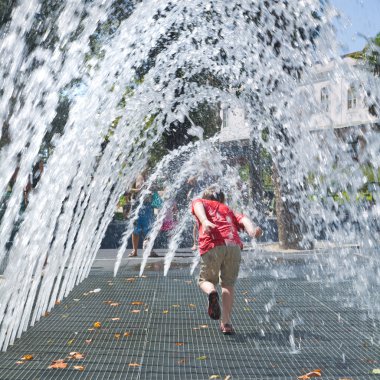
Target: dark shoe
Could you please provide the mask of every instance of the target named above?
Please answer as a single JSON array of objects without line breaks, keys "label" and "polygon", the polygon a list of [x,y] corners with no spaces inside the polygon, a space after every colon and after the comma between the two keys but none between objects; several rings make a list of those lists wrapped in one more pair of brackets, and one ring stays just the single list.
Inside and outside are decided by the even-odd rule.
[{"label": "dark shoe", "polygon": [[215,292],[211,292],[208,296],[209,302],[208,309],[208,313],[211,319],[217,320],[220,319],[221,313],[221,311],[219,303],[219,298],[218,293],[214,291]]},{"label": "dark shoe", "polygon": [[221,332],[225,335],[231,335],[235,333],[233,328],[231,324],[225,324],[221,323],[220,328]]},{"label": "dark shoe", "polygon": [[152,251],[149,256],[150,257],[159,257],[158,254],[153,251]]}]

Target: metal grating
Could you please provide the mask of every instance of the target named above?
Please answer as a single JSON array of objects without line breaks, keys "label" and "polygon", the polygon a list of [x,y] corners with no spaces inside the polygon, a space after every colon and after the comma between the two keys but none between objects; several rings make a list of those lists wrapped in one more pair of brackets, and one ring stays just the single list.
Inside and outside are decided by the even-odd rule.
[{"label": "metal grating", "polygon": [[[206,312],[206,298],[197,287],[195,278],[189,275],[189,264],[176,265],[167,277],[163,277],[159,263],[148,265],[144,278],[137,277],[139,266],[125,266],[117,278],[113,278],[111,273],[98,266],[84,282],[76,287],[69,296],[48,315],[31,328],[5,353],[0,353],[0,380],[89,379],[93,380],[140,379],[208,379],[213,375],[235,379],[293,379],[313,369],[320,368],[324,379],[352,378],[357,379],[374,378],[368,374],[372,369],[380,367],[378,321],[362,310],[346,307],[336,300],[340,295],[349,293],[349,281],[333,286],[320,282],[307,282],[302,274],[301,262],[297,278],[274,279],[267,268],[259,267],[248,276],[239,280],[236,290],[236,300],[234,312],[234,323],[237,334],[224,337],[218,330],[218,323],[209,319]],[[71,351],[82,352],[86,357],[80,361],[69,360],[69,369],[56,370],[46,368],[53,360],[66,358]],[[25,354],[32,354],[34,359],[21,365],[15,363]],[[86,368],[81,372],[74,370],[72,365],[82,365]],[[103,328],[92,330],[95,321],[101,322]],[[294,346],[291,345],[290,336],[293,328]],[[89,293],[96,288],[102,289],[97,293]]]}]

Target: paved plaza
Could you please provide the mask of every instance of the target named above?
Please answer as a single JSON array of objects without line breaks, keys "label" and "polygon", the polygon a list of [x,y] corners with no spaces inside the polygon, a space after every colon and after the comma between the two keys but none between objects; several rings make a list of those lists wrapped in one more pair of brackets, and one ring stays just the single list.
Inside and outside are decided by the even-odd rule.
[{"label": "paved plaza", "polygon": [[[316,260],[310,253],[281,255],[273,252],[265,259],[256,259],[252,252],[244,252],[246,258],[237,287],[234,320],[236,335],[224,336],[218,330],[218,323],[209,319],[206,310],[206,298],[196,285],[196,271],[190,275],[192,255],[189,249],[178,252],[167,277],[163,276],[163,257],[149,259],[143,277],[138,277],[140,258],[124,259],[118,276],[114,278],[112,274],[115,250],[104,250],[99,253],[88,278],[74,289],[71,294],[25,333],[4,353],[0,353],[0,380],[89,379],[93,380],[136,379],[294,379],[318,369],[323,379],[357,379],[376,378],[371,372],[380,366],[380,350],[378,344],[378,322],[370,313],[346,304],[342,295],[349,294],[351,285],[349,281],[339,284],[311,279],[310,268]],[[51,362],[64,358],[68,367],[61,369],[50,369]],[[32,355],[32,360],[22,360],[23,355]]]}]

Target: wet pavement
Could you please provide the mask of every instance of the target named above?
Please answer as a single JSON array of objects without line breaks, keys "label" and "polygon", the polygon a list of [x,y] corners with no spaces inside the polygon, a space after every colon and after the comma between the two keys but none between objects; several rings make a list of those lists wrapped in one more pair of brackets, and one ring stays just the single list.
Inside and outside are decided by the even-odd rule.
[{"label": "wet pavement", "polygon": [[[236,331],[235,335],[225,336],[218,331],[218,323],[208,318],[206,298],[196,286],[196,273],[190,274],[192,254],[189,250],[179,251],[167,276],[163,276],[163,258],[149,258],[143,277],[138,277],[141,258],[124,259],[118,277],[113,277],[113,261],[116,250],[101,250],[88,278],[74,289],[71,294],[25,333],[4,353],[0,353],[0,380],[96,379],[294,379],[318,368],[323,379],[361,379],[377,377],[369,373],[380,366],[378,322],[370,313],[345,302],[344,294],[349,294],[352,284],[348,281],[336,283],[309,278],[317,259],[311,254],[295,254],[283,255],[273,252],[266,259],[244,252],[245,260],[237,286],[233,321]],[[66,368],[50,369],[52,362],[63,358]],[[32,360],[21,359],[25,355],[32,355]]]}]

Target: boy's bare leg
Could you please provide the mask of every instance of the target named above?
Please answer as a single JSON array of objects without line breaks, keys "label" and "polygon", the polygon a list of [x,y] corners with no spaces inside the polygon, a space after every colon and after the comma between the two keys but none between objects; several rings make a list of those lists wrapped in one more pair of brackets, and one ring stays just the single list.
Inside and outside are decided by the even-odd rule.
[{"label": "boy's bare leg", "polygon": [[207,281],[203,281],[200,285],[201,290],[208,295],[209,294],[212,292],[216,291],[216,287],[212,283]]},{"label": "boy's bare leg", "polygon": [[222,323],[225,324],[231,324],[231,315],[234,299],[234,287],[232,286],[225,286],[223,287],[222,288]]}]

